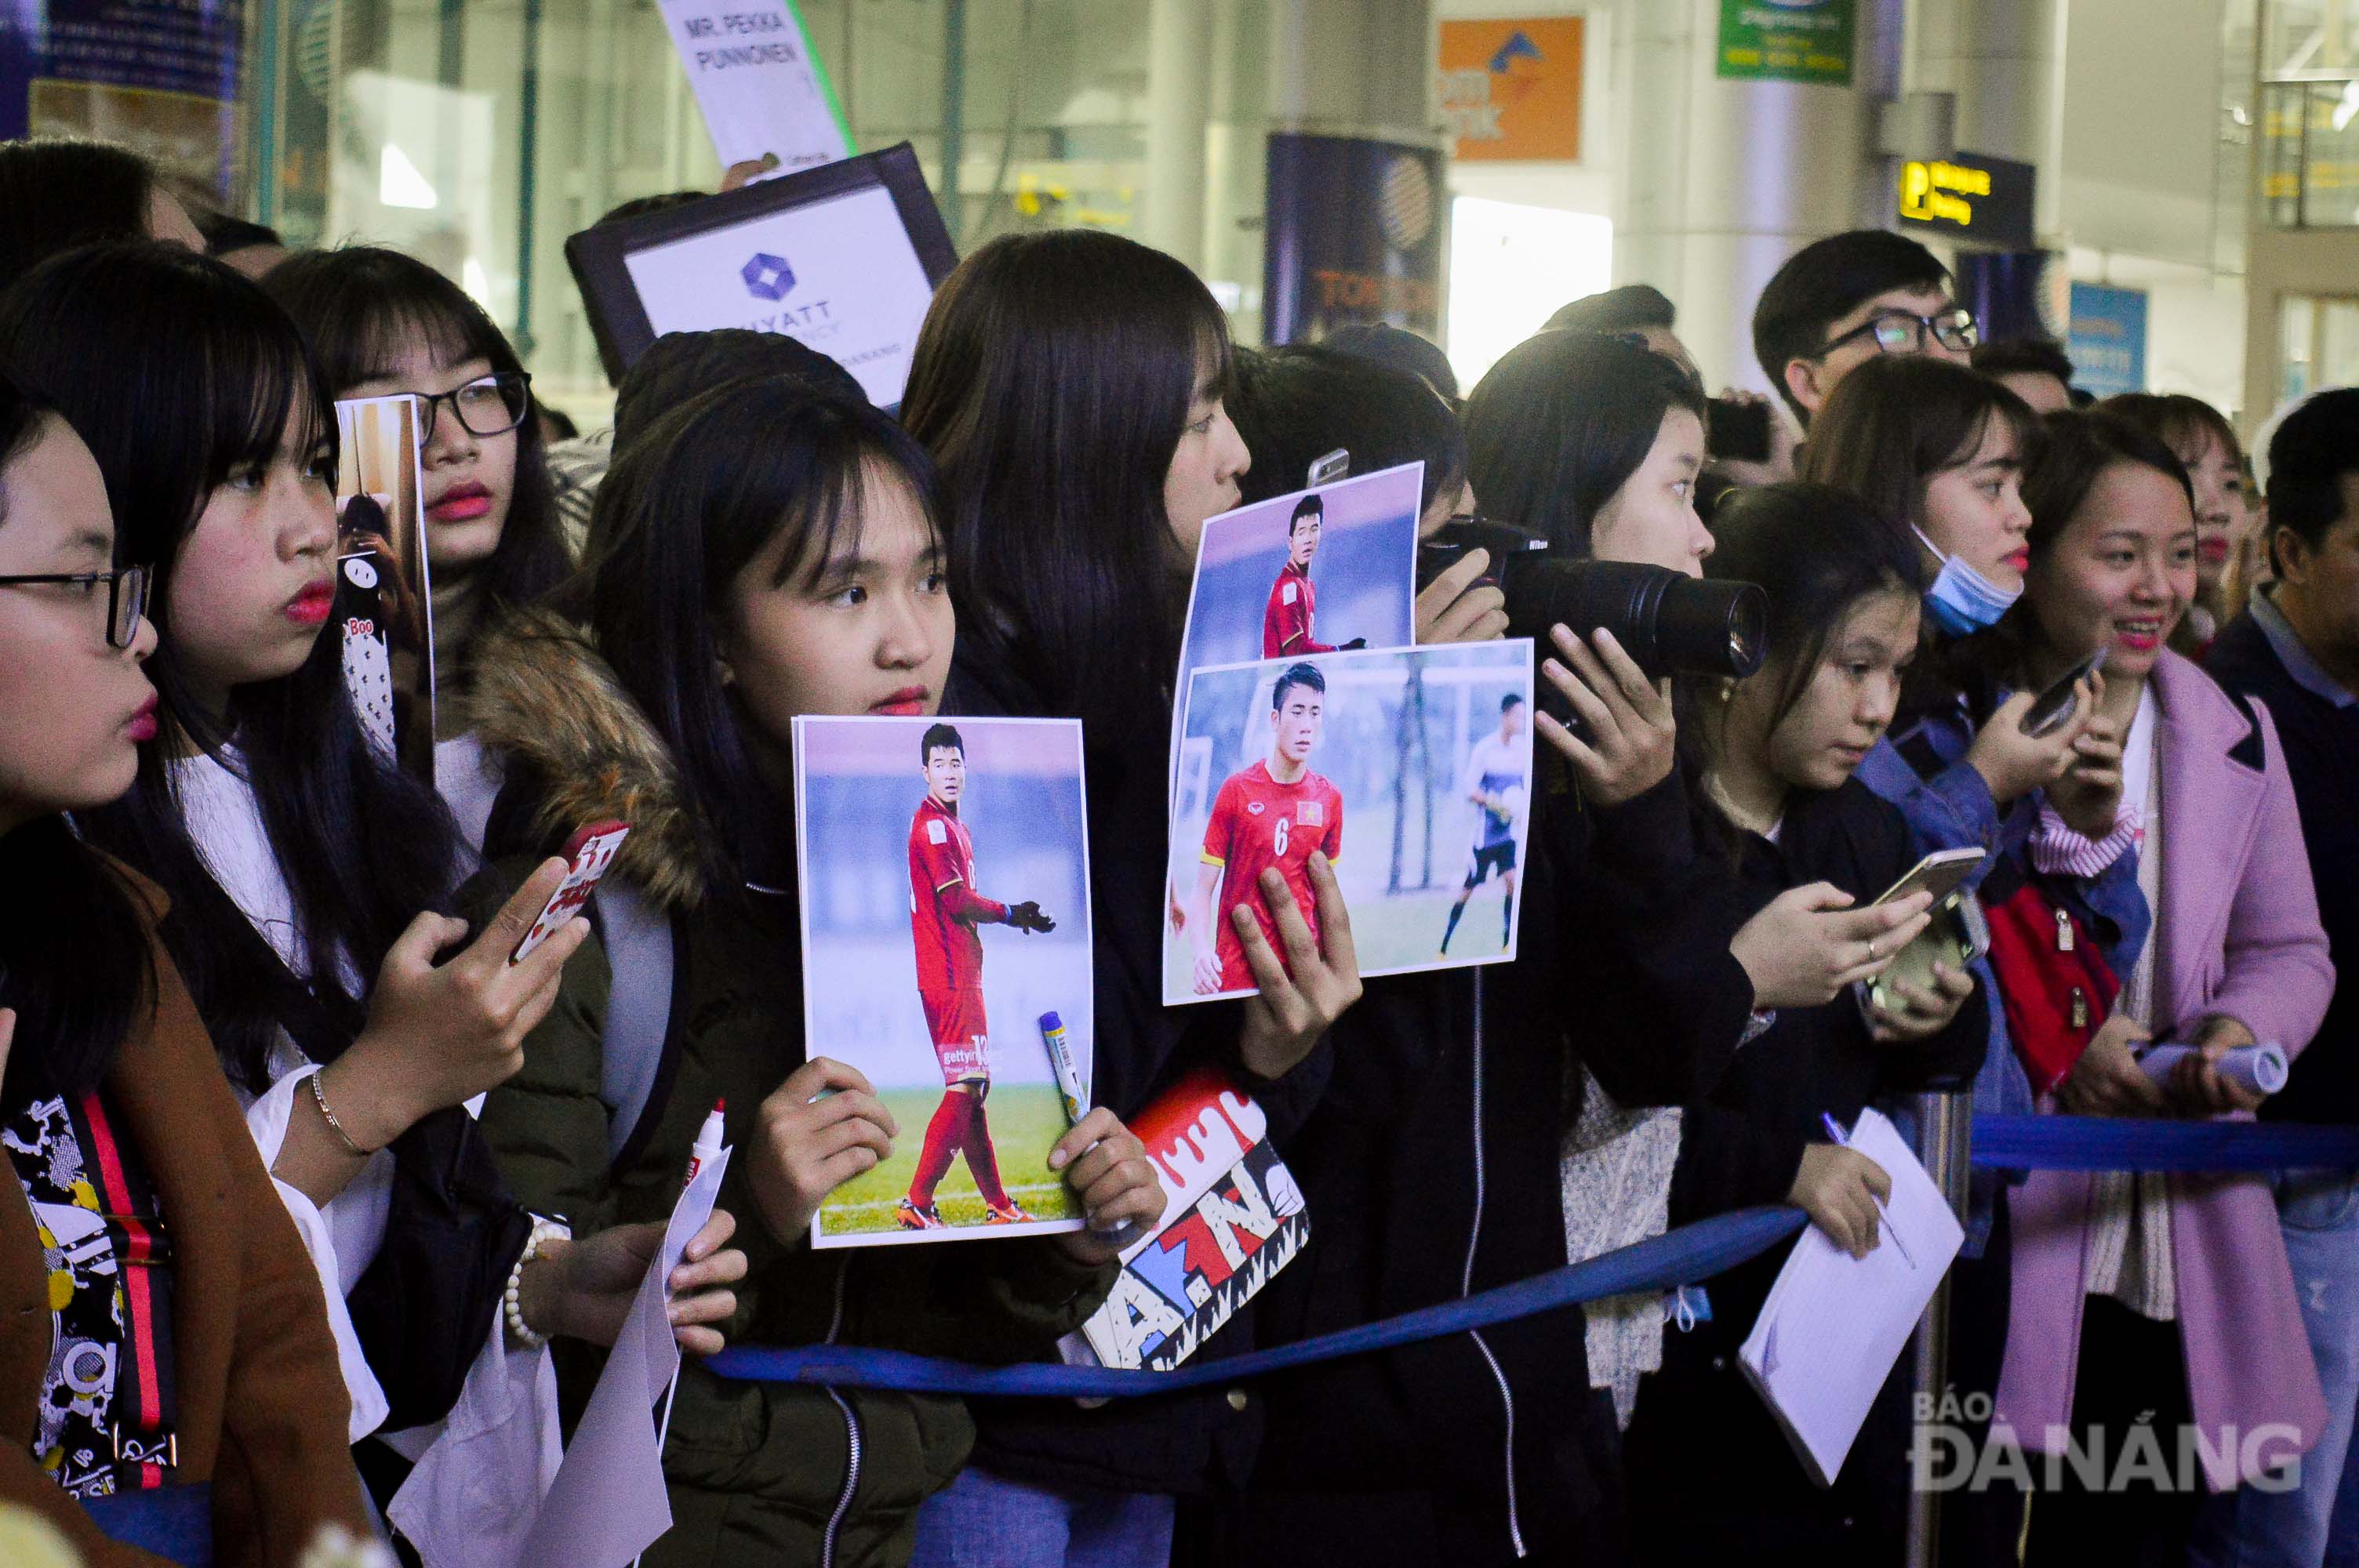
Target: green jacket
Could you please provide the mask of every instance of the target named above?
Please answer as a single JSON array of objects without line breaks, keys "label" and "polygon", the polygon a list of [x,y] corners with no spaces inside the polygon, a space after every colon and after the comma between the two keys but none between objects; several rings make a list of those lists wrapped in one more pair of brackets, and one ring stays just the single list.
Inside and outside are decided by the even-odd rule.
[{"label": "green jacket", "polygon": [[[1044,1357],[1103,1301],[1113,1270],[1082,1270],[1046,1240],[1027,1239],[826,1250],[771,1236],[745,1184],[754,1120],[761,1102],[804,1058],[797,909],[786,892],[716,896],[703,885],[671,756],[588,643],[560,621],[531,615],[512,620],[487,639],[477,657],[473,723],[509,772],[486,851],[495,857],[462,896],[470,918],[485,917],[577,827],[615,817],[635,827],[607,881],[671,930],[670,1013],[647,1105],[619,1146],[602,1048],[613,979],[605,947],[593,937],[569,964],[558,1003],[527,1040],[524,1068],[486,1100],[480,1121],[518,1199],[532,1211],[566,1216],[579,1234],[669,1215],[698,1131],[716,1100],[726,1099],[727,1141],[738,1149],[721,1195],[750,1266],[728,1334],[733,1343],[780,1345],[830,1341],[998,1361]],[[954,1476],[973,1446],[973,1424],[956,1398],[721,1380],[691,1360],[683,1368],[664,1457],[676,1525],[647,1555],[649,1564],[895,1563],[908,1558],[918,1505]],[[560,1361],[569,1411],[586,1398],[598,1359],[583,1354]]]}]

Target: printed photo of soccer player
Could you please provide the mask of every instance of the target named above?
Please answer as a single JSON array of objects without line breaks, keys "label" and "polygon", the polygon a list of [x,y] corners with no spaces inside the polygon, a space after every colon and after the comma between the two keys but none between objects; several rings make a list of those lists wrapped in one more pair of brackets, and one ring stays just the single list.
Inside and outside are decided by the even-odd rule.
[{"label": "printed photo of soccer player", "polygon": [[1279,930],[1257,892],[1264,870],[1278,869],[1317,940],[1319,928],[1308,863],[1315,852],[1335,864],[1342,853],[1344,809],[1342,793],[1309,765],[1322,731],[1327,683],[1317,665],[1304,661],[1288,665],[1271,686],[1267,754],[1225,779],[1216,796],[1204,831],[1190,920],[1195,993],[1205,996],[1253,989],[1256,985],[1235,925],[1212,917],[1216,891],[1222,910],[1245,903],[1252,910],[1274,950],[1284,950]]},{"label": "printed photo of soccer player", "polygon": [[1053,1014],[1086,1082],[1093,1021],[1080,727],[1069,721],[1021,719],[803,719],[796,727],[806,1023],[811,1048],[861,1069],[910,1136],[897,1140],[892,1158],[833,1193],[814,1219],[814,1246],[895,1243],[1073,1229],[1080,1224],[1071,1194],[1046,1161],[1070,1124],[1041,1031]]},{"label": "printed photo of soccer player", "polygon": [[1423,465],[1413,463],[1247,505],[1209,520],[1201,535],[1179,673],[1179,692],[1195,669],[1267,659],[1324,655],[1343,649],[1407,647],[1415,643],[1415,570]]},{"label": "printed photo of soccer player", "polygon": [[[1524,641],[1357,652],[1199,669],[1188,686],[1171,817],[1164,982],[1167,1006],[1250,992],[1256,984],[1234,911],[1244,908],[1283,963],[1290,939],[1317,942],[1321,918],[1310,866],[1314,856],[1328,860],[1348,913],[1364,976],[1494,962],[1515,956],[1516,876],[1528,826],[1523,803],[1531,765],[1531,644]],[[1465,902],[1496,873],[1502,884],[1502,938],[1496,945],[1456,929]],[[1293,908],[1272,908],[1262,883],[1268,871],[1277,871]]]},{"label": "printed photo of soccer player", "polygon": [[1498,727],[1477,741],[1469,752],[1459,788],[1479,808],[1465,881],[1453,903],[1440,945],[1439,955],[1446,958],[1462,914],[1477,890],[1495,873],[1501,882],[1501,947],[1511,942],[1516,885],[1516,830],[1527,803],[1531,748],[1525,735],[1527,714],[1523,695],[1512,691],[1501,698]]},{"label": "printed photo of soccer player", "polygon": [[1288,522],[1288,557],[1279,570],[1265,611],[1261,655],[1265,658],[1293,657],[1340,651],[1355,651],[1368,645],[1364,637],[1332,645],[1315,639],[1316,586],[1311,577],[1311,564],[1320,548],[1323,529],[1323,503],[1318,492],[1304,493],[1294,506]]}]

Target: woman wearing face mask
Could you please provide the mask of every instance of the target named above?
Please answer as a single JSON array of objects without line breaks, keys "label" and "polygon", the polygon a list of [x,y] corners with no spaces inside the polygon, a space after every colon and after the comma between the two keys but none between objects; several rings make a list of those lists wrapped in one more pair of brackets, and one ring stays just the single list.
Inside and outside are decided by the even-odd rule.
[{"label": "woman wearing face mask", "polygon": [[156,721],[156,693],[140,671],[157,643],[143,616],[145,568],[119,568],[104,482],[88,449],[63,420],[10,385],[0,384],[0,882],[12,892],[0,904],[0,1139],[13,1195],[0,1207],[0,1298],[8,1303],[0,1340],[0,1498],[49,1520],[91,1564],[127,1568],[157,1559],[110,1541],[89,1509],[149,1488],[210,1483],[216,1549],[227,1559],[290,1568],[321,1524],[365,1530],[364,1505],[343,1439],[345,1401],[311,1270],[256,1158],[179,973],[155,932],[162,894],[75,835],[62,814],[99,808],[131,786]]},{"label": "woman wearing face mask", "polygon": [[[2125,970],[2148,924],[2133,854],[2064,863],[2033,857],[2031,843],[2044,806],[2101,841],[2111,832],[2119,781],[2120,730],[2093,708],[2104,678],[2093,675],[2076,696],[2077,710],[2045,738],[2026,736],[2021,724],[2038,692],[2007,692],[1975,662],[1976,635],[1993,626],[2021,594],[2031,516],[2021,497],[2024,468],[2038,444],[2038,421],[2006,385],[1956,364],[1919,357],[1877,359],[1845,379],[1818,416],[1803,457],[1804,478],[1847,490],[1908,528],[1930,583],[1924,599],[1919,658],[1909,670],[1891,731],[1860,767],[1860,781],[1899,808],[1927,849],[1984,848],[1995,854],[1962,885],[2003,893],[2035,880],[2045,902],[2071,913]],[[1973,1173],[1966,1240],[1953,1280],[1951,1382],[1963,1393],[1994,1394],[2006,1336],[2008,1287],[2006,1189],[1995,1173]],[[1962,1561],[2010,1557],[2020,1525],[2007,1498],[1975,1492],[1954,1498],[1942,1516],[1951,1553]],[[2029,1114],[2034,1090],[2001,1007],[1992,1007],[1992,1033],[1973,1087],[1973,1107],[1985,1114]],[[1982,958],[1971,969],[1989,996],[2000,996],[1991,962]],[[1937,984],[1962,987],[1967,976],[1950,970]]]},{"label": "woman wearing face mask", "polygon": [[[436,913],[455,881],[460,849],[440,802],[372,748],[353,716],[328,622],[334,540],[332,415],[292,325],[253,285],[223,266],[166,246],[99,247],[52,259],[0,299],[0,340],[15,344],[14,367],[79,420],[127,518],[126,546],[154,557],[158,735],[125,801],[78,819],[87,835],[162,885],[174,905],[162,931],[247,1112],[249,1125],[320,1272],[352,1400],[351,1440],[386,1430],[400,1457],[372,1444],[362,1456],[387,1496],[455,1403],[469,1400],[454,1423],[474,1477],[499,1470],[521,1495],[537,1495],[541,1440],[556,1432],[555,1405],[533,1410],[541,1361],[528,1351],[550,1331],[609,1342],[660,1234],[652,1228],[574,1249],[551,1238],[523,1258],[534,1224],[507,1196],[460,1105],[516,1070],[517,1041],[553,1000],[559,970],[584,932],[563,932],[512,970],[505,959],[557,883],[551,864],[457,957],[436,963],[469,929]],[[722,1281],[735,1255],[712,1260],[726,1223],[701,1239],[681,1289]],[[717,1322],[733,1307],[726,1291],[679,1303],[682,1324]],[[432,1474],[396,1516],[440,1518]],[[150,300],[154,316],[129,317],[105,301]],[[507,1284],[518,1291],[518,1321],[500,1321]],[[692,1328],[687,1342],[717,1349],[712,1330]],[[453,1532],[436,1560],[458,1561]]]},{"label": "woman wearing face mask", "polygon": [[[805,1049],[796,895],[792,721],[797,716],[936,713],[956,631],[925,455],[882,413],[773,377],[714,387],[663,416],[621,450],[596,496],[584,570],[552,609],[512,614],[480,651],[473,714],[509,779],[491,823],[491,865],[473,892],[488,905],[526,875],[538,854],[589,822],[620,818],[634,829],[592,902],[602,925],[556,1009],[526,1042],[524,1071],[488,1098],[484,1124],[519,1194],[589,1231],[668,1214],[702,1121],[723,1099],[734,1160],[721,1201],[758,1219],[746,1233],[748,1336],[764,1344],[837,1342],[996,1359],[1045,1354],[1103,1300],[1114,1251],[1093,1233],[969,1247],[811,1251],[808,1226],[828,1192],[878,1164],[907,1136],[859,1071]],[[951,1398],[720,1380],[691,1363],[682,1368],[665,1457],[675,1525],[647,1554],[649,1564],[889,1563],[906,1558],[919,1503],[949,1482],[973,1441],[964,1405]],[[1103,1228],[1159,1216],[1162,1194],[1136,1139],[1099,1108],[1061,1141],[1060,1172]]]},{"label": "woman wearing face mask", "polygon": [[[1235,505],[1249,457],[1224,409],[1232,351],[1224,317],[1201,281],[1172,258],[1102,232],[1068,231],[1004,237],[969,255],[937,294],[914,353],[901,418],[940,467],[962,620],[950,711],[1047,714],[1082,719],[1089,781],[1097,1027],[1092,1098],[1130,1116],[1184,1072],[1211,1062],[1234,1072],[1267,1110],[1274,1138],[1290,1134],[1324,1078],[1320,1040],[1360,993],[1341,895],[1321,857],[1310,860],[1323,942],[1280,970],[1250,911],[1225,912],[1271,979],[1247,1001],[1167,1011],[1161,1003],[1171,687],[1199,542],[1207,519]],[[1045,1400],[976,1402],[980,1435],[973,1465],[925,1511],[915,1561],[928,1564],[1161,1563],[1169,1557],[1176,1497],[1243,1478],[1257,1436],[1261,1402],[1243,1387],[1083,1411]],[[1250,1302],[1193,1354],[1199,1363],[1254,1346]],[[1274,868],[1263,891],[1282,926],[1298,919]]]},{"label": "woman wearing face mask", "polygon": [[375,246],[296,254],[272,270],[263,287],[297,321],[338,400],[406,394],[420,397],[424,514],[437,695],[434,777],[470,845],[478,846],[501,780],[462,720],[476,637],[503,608],[529,604],[570,570],[538,421],[532,418],[529,379],[515,351],[484,309],[451,280],[412,257]]},{"label": "woman wearing face mask", "polygon": [[[2052,415],[2024,489],[2033,516],[2027,593],[1994,640],[2002,679],[2039,686],[2099,647],[2107,650],[2105,708],[2125,735],[2117,834],[2136,842],[2137,874],[2155,918],[2112,1012],[2054,1094],[2054,1108],[2078,1115],[2211,1116],[2248,1112],[2259,1100],[2218,1069],[2225,1051],[2260,1040],[2300,1051],[2321,1021],[2334,985],[2283,757],[2267,709],[2231,698],[2167,644],[2195,593],[2198,526],[2185,470],[2165,444],[2111,414]],[[2179,1563],[2202,1490],[2242,1485],[2308,1445],[2324,1411],[2267,1180],[2251,1173],[2182,1175],[2038,1172],[2014,1195],[2012,1316],[1996,1413],[2027,1449],[2053,1452],[2067,1433],[2084,1450],[2121,1454],[2135,1428],[2158,1435],[2168,1485],[2095,1489],[2062,1465],[2062,1487],[2033,1499],[2027,1563]],[[2148,1039],[2200,1047],[2159,1083],[2135,1058]],[[2200,1454],[2201,1476],[2184,1474],[2179,1455]],[[2286,1434],[2281,1444],[2244,1440],[2263,1431]]]},{"label": "woman wearing face mask", "polygon": [[2253,585],[2239,574],[2238,566],[2249,557],[2246,546],[2256,529],[2247,510],[2247,464],[2232,423],[2204,400],[2182,394],[2125,394],[2104,400],[2098,406],[2130,421],[2168,444],[2188,472],[2194,494],[2197,521],[2196,592],[2173,643],[2174,649],[2200,661],[2221,629],[2241,611]]},{"label": "woman wearing face mask", "polygon": [[[1868,505],[1843,492],[1797,482],[1743,492],[1727,502],[1716,525],[1723,570],[1764,587],[1770,601],[1769,661],[1748,679],[1700,683],[1688,737],[1701,839],[1732,860],[1741,900],[1756,908],[1797,886],[1824,881],[1856,901],[1875,898],[1919,858],[1905,819],[1853,776],[1895,712],[1904,667],[1917,652],[1919,579],[1914,550]],[[1782,1247],[1709,1281],[1710,1320],[1669,1338],[1661,1371],[1642,1389],[1626,1447],[1641,1560],[1683,1563],[1736,1559],[1774,1542],[1782,1559],[1865,1563],[1898,1556],[1906,1509],[1906,1367],[1897,1368],[1832,1491],[1812,1483],[1738,1367],[1737,1352],[1786,1257]],[[1825,1118],[1849,1126],[1872,1101],[1968,1070],[1981,1058],[1987,1027],[1981,996],[1957,997],[1905,1033],[1872,1021],[1850,995],[1837,993],[1817,1006],[1782,1008],[1704,1099],[1689,1106],[1669,1206],[1674,1224],[1758,1203],[1794,1202],[1838,1247],[1862,1257],[1879,1244],[1878,1200],[1889,1194],[1888,1176],[1866,1158],[1826,1140]],[[1853,956],[1871,972],[1881,944],[1861,943]],[[1698,1463],[1703,1440],[1717,1462]]]}]

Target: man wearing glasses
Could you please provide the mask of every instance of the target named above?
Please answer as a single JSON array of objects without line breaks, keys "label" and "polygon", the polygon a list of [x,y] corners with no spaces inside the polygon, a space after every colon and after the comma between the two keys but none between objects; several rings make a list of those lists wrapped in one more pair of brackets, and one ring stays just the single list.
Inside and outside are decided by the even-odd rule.
[{"label": "man wearing glasses", "polygon": [[1886,231],[1860,230],[1832,235],[1805,247],[1782,265],[1765,289],[1755,311],[1753,328],[1756,354],[1765,372],[1804,427],[1850,369],[1883,353],[1923,353],[1966,364],[1980,335],[1973,316],[1952,297],[1950,273],[1920,243]]}]

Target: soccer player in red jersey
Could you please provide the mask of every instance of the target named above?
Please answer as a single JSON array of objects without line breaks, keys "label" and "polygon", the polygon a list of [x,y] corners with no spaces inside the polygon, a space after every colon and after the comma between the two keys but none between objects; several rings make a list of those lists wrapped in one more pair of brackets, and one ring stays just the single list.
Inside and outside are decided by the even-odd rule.
[{"label": "soccer player in red jersey", "polygon": [[1261,872],[1273,865],[1279,870],[1316,941],[1320,934],[1316,903],[1307,867],[1313,851],[1323,851],[1332,865],[1340,856],[1344,803],[1339,789],[1307,765],[1322,730],[1326,682],[1319,668],[1307,662],[1290,665],[1278,676],[1271,696],[1269,755],[1226,779],[1215,796],[1202,846],[1193,903],[1186,927],[1195,947],[1194,988],[1199,995],[1253,989],[1256,985],[1237,932],[1229,919],[1215,919],[1212,901],[1217,884],[1221,912],[1243,903],[1251,908],[1273,950],[1284,953],[1282,939],[1258,890]]},{"label": "soccer player in red jersey", "polygon": [[908,843],[911,913],[919,997],[947,1089],[929,1123],[909,1192],[895,1207],[895,1223],[906,1230],[941,1228],[934,1190],[956,1156],[962,1152],[986,1206],[986,1223],[1019,1223],[1032,1218],[1008,1196],[1001,1182],[984,1107],[990,1086],[987,1024],[982,986],[983,950],[978,925],[1005,923],[1028,934],[1052,932],[1055,923],[1032,901],[1003,905],[976,892],[973,838],[958,810],[965,779],[962,739],[953,725],[935,723],[921,737],[921,762],[928,791],[913,816]]}]

